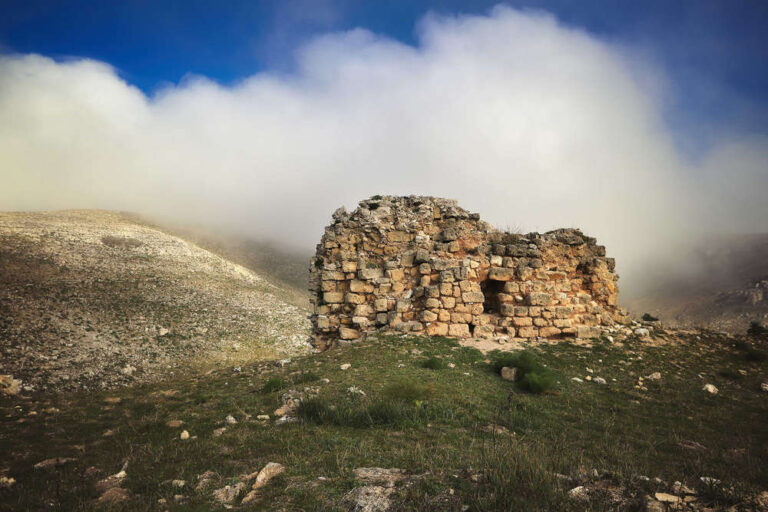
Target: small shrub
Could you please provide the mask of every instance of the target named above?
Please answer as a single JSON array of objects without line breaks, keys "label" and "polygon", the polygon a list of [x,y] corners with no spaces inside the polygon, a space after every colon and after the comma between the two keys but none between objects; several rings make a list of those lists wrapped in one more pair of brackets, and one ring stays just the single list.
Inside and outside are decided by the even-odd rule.
[{"label": "small shrub", "polygon": [[503,367],[517,368],[517,384],[520,389],[533,393],[540,393],[552,389],[556,382],[556,378],[554,374],[540,363],[532,353],[527,351],[513,353],[507,352],[497,352],[492,355],[491,366],[495,373],[500,373]]},{"label": "small shrub", "polygon": [[760,337],[768,335],[768,329],[759,322],[757,321],[752,321],[749,328],[747,330],[747,334],[754,337]]},{"label": "small shrub", "polygon": [[522,389],[531,393],[542,393],[551,389],[555,386],[556,380],[554,375],[549,372],[529,372],[524,375],[517,385]]},{"label": "small shrub", "polygon": [[287,387],[287,382],[280,377],[270,377],[265,383],[261,389],[261,393],[269,393],[283,389]]},{"label": "small shrub", "polygon": [[659,318],[652,315],[648,313],[644,313],[642,316],[642,320],[644,321],[651,322],[655,322],[659,320]]},{"label": "small shrub", "polygon": [[422,363],[422,367],[427,369],[436,370],[440,370],[445,369],[447,365],[445,361],[439,358],[433,356],[428,358]]}]

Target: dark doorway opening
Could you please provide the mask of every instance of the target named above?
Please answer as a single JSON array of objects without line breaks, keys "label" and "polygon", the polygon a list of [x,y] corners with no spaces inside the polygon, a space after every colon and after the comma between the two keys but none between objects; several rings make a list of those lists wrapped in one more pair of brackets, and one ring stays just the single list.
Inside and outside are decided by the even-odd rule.
[{"label": "dark doorway opening", "polygon": [[484,311],[487,313],[493,313],[497,314],[500,313],[500,305],[499,294],[504,292],[504,282],[486,279],[488,280],[480,282],[481,290],[484,296]]}]

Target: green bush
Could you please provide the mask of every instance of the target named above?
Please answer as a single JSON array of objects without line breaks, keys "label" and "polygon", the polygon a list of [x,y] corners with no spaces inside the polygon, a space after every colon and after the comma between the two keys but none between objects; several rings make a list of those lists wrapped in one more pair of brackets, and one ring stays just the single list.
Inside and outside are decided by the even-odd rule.
[{"label": "green bush", "polygon": [[541,393],[552,389],[556,383],[556,377],[550,372],[529,372],[524,375],[520,381],[518,381],[518,387],[526,391],[533,393]]},{"label": "green bush", "polygon": [[428,369],[434,370],[438,370],[445,369],[447,366],[446,362],[442,359],[433,356],[428,358],[422,363],[422,367]]},{"label": "green bush", "polygon": [[491,354],[491,366],[495,373],[500,373],[503,367],[517,368],[517,386],[521,389],[533,393],[540,393],[552,389],[556,382],[556,378],[554,374],[540,363],[530,351],[514,352],[495,352]]},{"label": "green bush", "polygon": [[270,377],[265,383],[262,387],[261,390],[262,393],[269,393],[281,390],[286,388],[288,384],[285,380],[280,377]]}]

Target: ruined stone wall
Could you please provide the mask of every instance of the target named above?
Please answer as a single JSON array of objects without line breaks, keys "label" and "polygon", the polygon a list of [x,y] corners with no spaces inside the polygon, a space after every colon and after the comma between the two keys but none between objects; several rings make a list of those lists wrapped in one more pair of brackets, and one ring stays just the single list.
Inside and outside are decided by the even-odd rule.
[{"label": "ruined stone wall", "polygon": [[375,196],[363,202],[350,214],[342,208],[333,213],[333,221],[326,229],[311,265],[310,289],[314,310],[312,317],[315,345],[323,350],[340,340],[354,340],[375,329],[458,337],[529,339],[571,336],[584,338],[598,335],[600,325],[610,325],[624,313],[617,307],[618,291],[613,259],[605,257],[605,248],[573,228],[523,235],[499,232],[475,215],[465,211],[452,200],[417,196],[400,197]]}]

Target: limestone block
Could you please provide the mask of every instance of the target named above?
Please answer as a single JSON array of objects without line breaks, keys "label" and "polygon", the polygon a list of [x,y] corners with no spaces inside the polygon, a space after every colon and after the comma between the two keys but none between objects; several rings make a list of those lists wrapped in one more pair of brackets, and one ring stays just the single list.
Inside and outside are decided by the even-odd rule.
[{"label": "limestone block", "polygon": [[345,302],[349,304],[363,304],[365,301],[365,296],[361,294],[351,293],[347,293],[345,296]]},{"label": "limestone block", "polygon": [[425,288],[425,295],[429,298],[436,298],[440,296],[440,287],[438,286],[429,286]]},{"label": "limestone block", "polygon": [[494,327],[491,325],[481,325],[474,328],[473,336],[479,338],[489,338],[494,336]]},{"label": "limestone block", "polygon": [[342,292],[327,292],[323,294],[323,301],[326,303],[340,303],[343,301],[344,295]]},{"label": "limestone block", "polygon": [[435,309],[439,308],[441,303],[438,299],[434,298],[428,298],[425,302],[425,304],[426,308],[431,309]]},{"label": "limestone block", "polygon": [[376,267],[372,267],[370,268],[360,268],[358,271],[358,275],[359,279],[364,280],[370,280],[378,278],[383,277],[383,269]]},{"label": "limestone block", "polygon": [[505,283],[504,288],[505,293],[512,294],[516,294],[520,292],[520,287],[519,283],[510,281]]},{"label": "limestone block", "polygon": [[505,303],[501,303],[499,311],[501,315],[506,317],[510,317],[514,316],[515,312],[515,307],[513,304]]},{"label": "limestone block", "polygon": [[438,316],[437,314],[433,312],[428,310],[425,310],[421,312],[420,318],[422,322],[433,322],[438,320]]},{"label": "limestone block", "polygon": [[438,313],[438,318],[440,322],[450,322],[450,311],[444,309],[440,309]]},{"label": "limestone block", "polygon": [[354,316],[367,316],[371,314],[372,310],[370,306],[366,304],[360,304],[355,307],[354,314]]},{"label": "limestone block", "polygon": [[339,330],[339,338],[346,340],[351,340],[356,339],[360,337],[360,332],[354,328],[341,327]]},{"label": "limestone block", "polygon": [[407,300],[403,299],[405,300],[398,300],[396,303],[396,311],[401,312],[408,310],[411,306],[411,300]]},{"label": "limestone block", "polygon": [[456,304],[456,300],[454,297],[444,296],[441,299],[442,305],[447,309],[452,309],[454,308]]},{"label": "limestone block", "polygon": [[430,264],[425,262],[419,265],[419,273],[423,275],[431,274],[432,270],[432,269]]},{"label": "limestone block", "polygon": [[538,334],[538,329],[534,327],[521,327],[517,329],[517,335],[522,338],[535,338]]},{"label": "limestone block", "polygon": [[321,277],[322,280],[326,280],[341,281],[345,279],[345,276],[343,272],[332,270],[327,270],[322,272]]},{"label": "limestone block", "polygon": [[441,283],[439,287],[440,293],[441,295],[448,296],[452,295],[453,291],[453,285],[450,283]]},{"label": "limestone block", "polygon": [[349,290],[354,293],[362,293],[366,291],[367,283],[356,279],[354,279],[349,282]]},{"label": "limestone block", "polygon": [[342,264],[342,271],[346,273],[353,272],[353,273],[357,271],[357,262],[355,261],[343,261]]},{"label": "limestone block", "polygon": [[551,337],[557,336],[561,334],[561,330],[559,328],[553,327],[541,327],[539,330],[539,336],[546,337],[548,338]]},{"label": "limestone block", "polygon": [[526,298],[529,305],[536,306],[546,306],[550,304],[551,300],[551,295],[545,293],[537,292],[533,292],[528,294]]},{"label": "limestone block", "polygon": [[394,282],[398,282],[403,280],[404,278],[404,271],[401,269],[390,269],[392,270],[387,270],[387,277],[388,277]]},{"label": "limestone block", "polygon": [[462,300],[466,303],[482,303],[485,299],[483,293],[479,292],[467,292],[462,294]]},{"label": "limestone block", "polygon": [[515,272],[513,269],[497,267],[491,267],[488,277],[489,279],[499,281],[509,281],[515,278]]},{"label": "limestone block", "polygon": [[432,336],[444,336],[448,335],[448,328],[449,328],[448,324],[440,322],[433,322],[426,326],[426,334]]},{"label": "limestone block", "polygon": [[327,329],[330,327],[330,323],[329,318],[325,315],[318,315],[316,318],[316,324],[319,329]]},{"label": "limestone block", "polygon": [[454,337],[465,338],[470,336],[469,327],[467,324],[449,324],[448,327],[448,335]]},{"label": "limestone block", "polygon": [[513,317],[512,320],[513,325],[517,327],[527,327],[532,325],[533,323],[531,318],[529,317]]},{"label": "limestone block", "polygon": [[363,316],[354,316],[352,319],[352,323],[357,325],[361,328],[365,328],[368,325],[369,321],[367,317]]}]

